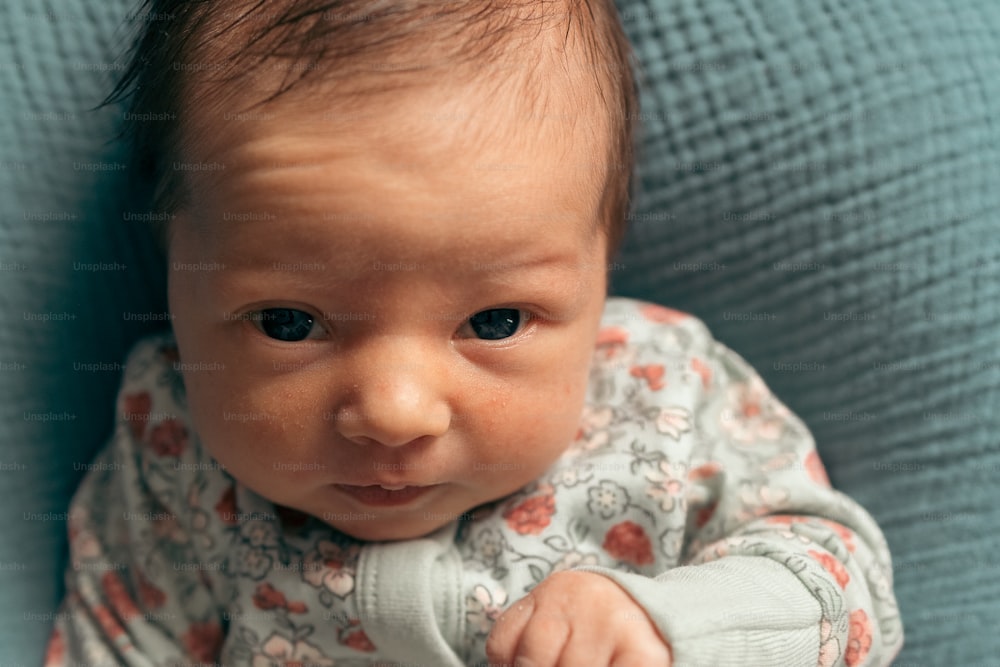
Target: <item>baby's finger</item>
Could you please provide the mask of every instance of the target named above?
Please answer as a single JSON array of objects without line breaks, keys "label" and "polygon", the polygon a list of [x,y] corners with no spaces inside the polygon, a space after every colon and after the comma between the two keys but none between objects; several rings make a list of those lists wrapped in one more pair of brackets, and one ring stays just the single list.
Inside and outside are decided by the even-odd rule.
[{"label": "baby's finger", "polygon": [[609,667],[672,667],[672,658],[670,650],[664,645],[660,644],[659,646],[651,645],[640,647],[630,647],[624,650],[619,650],[609,663]]},{"label": "baby's finger", "polygon": [[496,621],[487,639],[485,648],[491,667],[497,667],[503,665],[512,665],[523,632],[534,610],[534,596],[528,594],[505,611]]},{"label": "baby's finger", "polygon": [[592,661],[593,656],[589,656],[582,662],[570,663],[565,660],[563,655],[571,635],[572,618],[564,611],[551,605],[541,605],[536,607],[527,625],[522,632],[514,654],[514,664],[518,667],[561,667],[599,664]]},{"label": "baby's finger", "polygon": [[577,667],[582,665],[591,666],[609,667],[614,664],[612,660],[614,646],[607,639],[601,627],[589,630],[574,626],[571,639],[564,647],[558,663],[559,667]]}]

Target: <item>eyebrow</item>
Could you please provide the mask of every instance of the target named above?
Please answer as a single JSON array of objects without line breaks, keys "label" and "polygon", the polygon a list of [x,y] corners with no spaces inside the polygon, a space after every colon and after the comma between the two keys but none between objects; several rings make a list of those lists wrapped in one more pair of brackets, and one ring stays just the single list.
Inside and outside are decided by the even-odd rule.
[{"label": "eyebrow", "polygon": [[499,273],[506,273],[528,269],[569,266],[573,266],[577,264],[572,258],[564,254],[546,254],[514,261],[506,261],[502,259],[486,262],[468,262],[473,270],[488,271]]},{"label": "eyebrow", "polygon": [[[429,268],[438,273],[454,272],[459,277],[454,281],[471,289],[475,285],[502,288],[554,286],[560,282],[556,277],[587,270],[586,266],[577,262],[571,254],[550,252],[509,261],[499,258],[495,261],[475,262],[441,259],[435,266],[395,265],[373,258],[362,260],[356,268],[345,272],[353,279],[361,277],[363,271],[421,271]],[[218,279],[234,288],[250,276],[263,277],[274,286],[295,284],[302,289],[323,291],[342,284],[343,269],[338,270],[333,258],[322,258],[310,252],[291,261],[280,260],[275,256],[257,256],[244,263],[228,264]],[[331,270],[339,274],[331,276]]]},{"label": "eyebrow", "polygon": [[[433,263],[415,261],[411,262],[399,261],[387,262],[375,255],[365,259],[353,259],[361,267],[389,270],[398,263],[396,269],[409,270],[422,270],[438,266],[443,269],[473,273],[486,272],[496,274],[507,274],[525,270],[550,269],[591,268],[579,262],[572,254],[565,252],[546,252],[507,260],[502,253],[485,261],[463,259],[454,259],[456,253],[441,253]],[[287,249],[299,255],[294,260],[290,261],[268,251],[243,255],[237,261],[226,264],[237,273],[253,272],[300,271],[305,273],[326,271],[327,267],[342,263],[339,258],[317,253],[315,246],[310,247],[307,243],[296,243]]]}]

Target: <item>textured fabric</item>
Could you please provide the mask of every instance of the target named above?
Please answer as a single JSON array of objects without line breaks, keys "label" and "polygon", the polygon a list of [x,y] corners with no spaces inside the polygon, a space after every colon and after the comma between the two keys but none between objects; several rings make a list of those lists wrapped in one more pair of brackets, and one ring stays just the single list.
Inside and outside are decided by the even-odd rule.
[{"label": "textured fabric", "polygon": [[619,582],[669,639],[675,667],[888,665],[904,639],[892,590],[891,560],[884,539],[869,515],[849,498],[831,489],[808,430],[768,389],[740,357],[713,340],[701,322],[681,312],[639,301],[612,297],[605,306],[577,437],[546,473],[510,496],[471,510],[426,538],[385,543],[356,541],[313,517],[299,514],[294,528],[285,510],[246,488],[209,455],[192,426],[174,338],[167,332],[142,341],[128,358],[115,435],[74,497],[70,512],[71,554],[66,596],[46,664],[172,665],[181,662],[251,664],[294,658],[312,665],[401,663],[437,667],[486,664],[485,641],[497,616],[549,576],[566,569],[594,572]]},{"label": "textured fabric", "polygon": [[122,199],[122,148],[110,142],[120,113],[113,108],[91,111],[108,91],[122,42],[117,27],[127,12],[125,0],[6,0],[0,4],[0,415],[0,546],[0,664],[38,665],[63,588],[61,574],[66,561],[66,503],[83,472],[75,466],[89,461],[111,431],[113,414],[97,407],[110,405],[120,380],[122,352],[141,335],[151,330],[150,323],[129,317],[163,310],[163,279],[142,226],[124,219],[132,204]]},{"label": "textured fabric", "polygon": [[[1000,649],[994,621],[1000,614],[1000,513],[994,500],[1000,466],[995,407],[1000,399],[998,218],[1000,6],[992,0],[816,0],[618,0],[623,19],[646,73],[638,199],[630,235],[613,277],[618,292],[679,306],[704,318],[718,337],[745,356],[812,429],[834,483],[860,501],[879,520],[895,556],[895,588],[908,633],[901,664],[976,664],[994,660]],[[116,28],[133,3],[123,0],[7,0],[0,4],[0,366],[0,489],[9,500],[0,510],[0,662],[37,664],[62,588],[66,525],[59,518],[90,457],[110,434],[118,365],[129,345],[154,325],[123,316],[163,311],[163,269],[138,225],[122,215],[142,208],[121,199],[121,173],[73,164],[122,161],[120,147],[109,143],[117,121],[116,110],[88,111],[106,92],[125,37]],[[77,315],[76,320],[25,320],[25,313]],[[125,265],[121,270],[74,270],[74,263]]]},{"label": "textured fabric", "polygon": [[896,590],[908,636],[899,664],[985,664],[1000,655],[1000,577],[1000,512],[995,498],[1000,472],[1000,214],[1000,4],[992,0],[817,0],[623,0],[618,6],[645,73],[639,190],[630,234],[613,276],[616,293],[665,303],[702,317],[718,339],[739,351],[812,430],[833,482],[870,510],[882,528],[894,555]]}]

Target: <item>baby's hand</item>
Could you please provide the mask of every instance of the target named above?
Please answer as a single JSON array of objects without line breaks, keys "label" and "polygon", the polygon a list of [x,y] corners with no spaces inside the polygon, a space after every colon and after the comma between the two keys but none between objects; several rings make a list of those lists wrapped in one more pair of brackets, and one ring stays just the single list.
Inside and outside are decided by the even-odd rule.
[{"label": "baby's hand", "polygon": [[669,667],[673,664],[670,648],[644,610],[614,581],[597,573],[565,571],[551,575],[500,616],[487,640],[486,649],[491,666],[512,665],[528,667]]}]

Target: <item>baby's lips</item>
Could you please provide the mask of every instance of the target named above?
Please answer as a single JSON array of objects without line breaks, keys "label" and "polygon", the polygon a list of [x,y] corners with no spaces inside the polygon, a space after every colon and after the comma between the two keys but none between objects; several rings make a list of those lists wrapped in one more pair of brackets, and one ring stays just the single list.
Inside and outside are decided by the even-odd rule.
[{"label": "baby's lips", "polygon": [[359,488],[370,487],[382,487],[388,489],[399,489],[407,487],[424,487],[437,486],[439,482],[424,482],[394,478],[392,479],[374,479],[361,481],[334,483],[335,486],[355,487]]},{"label": "baby's lips", "polygon": [[415,501],[433,490],[439,485],[426,486],[406,485],[399,487],[389,488],[379,484],[357,486],[359,485],[335,484],[335,488],[352,498],[365,505],[384,507],[405,505]]}]

